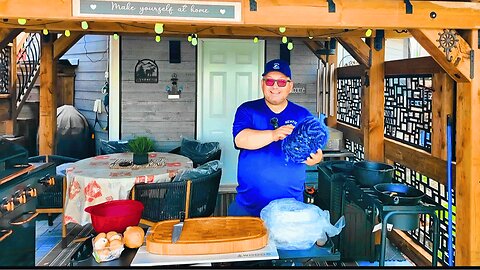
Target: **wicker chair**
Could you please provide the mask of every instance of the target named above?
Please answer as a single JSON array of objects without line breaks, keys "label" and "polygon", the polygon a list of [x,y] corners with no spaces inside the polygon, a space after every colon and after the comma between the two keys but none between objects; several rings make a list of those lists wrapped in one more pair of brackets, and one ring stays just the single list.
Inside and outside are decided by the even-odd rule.
[{"label": "wicker chair", "polygon": [[[214,160],[220,160],[221,156],[221,150],[219,142],[205,142],[203,143],[199,141],[187,139],[183,138],[180,146],[169,151],[170,153],[179,154],[185,156],[189,158],[193,161],[193,167],[195,168],[208,162]],[[198,149],[202,149],[200,150],[204,152],[199,152]]]},{"label": "wicker chair", "polygon": [[210,174],[201,176],[197,178],[193,178],[186,181],[155,183],[144,183],[136,184],[132,190],[132,197],[144,204],[141,223],[151,226],[156,222],[164,220],[179,219],[179,214],[182,210],[185,214],[186,218],[201,217],[207,217],[213,214],[215,208],[222,171],[220,169]]}]

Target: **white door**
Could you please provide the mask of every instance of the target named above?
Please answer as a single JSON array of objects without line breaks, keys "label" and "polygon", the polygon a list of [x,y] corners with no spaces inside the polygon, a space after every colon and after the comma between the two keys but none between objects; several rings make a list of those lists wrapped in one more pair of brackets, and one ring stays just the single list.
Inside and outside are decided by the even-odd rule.
[{"label": "white door", "polygon": [[264,63],[264,41],[255,43],[251,40],[209,39],[201,39],[198,44],[198,79],[197,134],[200,141],[217,141],[221,143],[223,168],[221,184],[226,185],[236,184],[238,151],[233,147],[232,126],[236,108],[245,101],[256,99],[262,96],[260,81]]}]

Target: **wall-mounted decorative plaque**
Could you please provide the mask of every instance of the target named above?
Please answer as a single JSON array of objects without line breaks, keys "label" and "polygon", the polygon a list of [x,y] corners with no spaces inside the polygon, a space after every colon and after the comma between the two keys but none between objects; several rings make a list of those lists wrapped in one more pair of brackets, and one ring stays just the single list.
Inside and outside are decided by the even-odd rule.
[{"label": "wall-mounted decorative plaque", "polygon": [[141,59],[143,60],[138,60],[138,61],[135,67],[135,83],[157,83],[158,81],[158,67],[154,60],[146,59]]}]

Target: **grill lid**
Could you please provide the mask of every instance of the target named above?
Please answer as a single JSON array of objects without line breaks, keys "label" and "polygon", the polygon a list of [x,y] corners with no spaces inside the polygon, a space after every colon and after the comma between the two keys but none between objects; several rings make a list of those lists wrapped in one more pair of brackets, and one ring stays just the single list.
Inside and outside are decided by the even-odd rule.
[{"label": "grill lid", "polygon": [[5,171],[13,168],[17,168],[20,166],[28,164],[28,151],[23,147],[19,145],[9,141],[3,138],[0,138],[0,174]]}]

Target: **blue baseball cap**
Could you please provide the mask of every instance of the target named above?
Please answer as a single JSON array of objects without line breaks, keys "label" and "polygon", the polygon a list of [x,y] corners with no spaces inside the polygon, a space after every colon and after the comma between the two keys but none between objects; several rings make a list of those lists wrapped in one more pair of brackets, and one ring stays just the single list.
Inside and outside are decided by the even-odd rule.
[{"label": "blue baseball cap", "polygon": [[261,75],[264,76],[270,72],[275,71],[283,73],[286,76],[290,78],[291,78],[291,70],[289,66],[288,62],[285,61],[281,59],[275,59],[270,61],[265,64],[264,73]]}]

